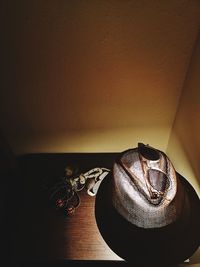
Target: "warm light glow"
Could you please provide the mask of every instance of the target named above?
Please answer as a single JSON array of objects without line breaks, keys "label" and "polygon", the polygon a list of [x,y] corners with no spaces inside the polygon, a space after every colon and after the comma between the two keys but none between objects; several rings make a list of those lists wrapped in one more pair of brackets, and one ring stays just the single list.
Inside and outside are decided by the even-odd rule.
[{"label": "warm light glow", "polygon": [[180,142],[180,140],[174,132],[173,132],[170,137],[169,144],[168,143],[167,153],[169,156],[174,165],[177,172],[178,172],[186,178],[191,184],[194,188],[198,195],[200,196],[200,187],[199,182],[195,174],[194,170],[190,161]]},{"label": "warm light glow", "polygon": [[158,148],[163,151],[166,151],[169,136],[170,132],[170,125],[166,126],[158,126],[154,125],[150,126],[137,126],[132,127],[111,128],[101,129],[81,130],[64,132],[58,133],[50,133],[52,132],[45,133],[33,134],[30,136],[17,136],[9,139],[14,141],[11,144],[16,154],[29,153],[47,152],[51,153],[60,152],[60,153],[65,152],[119,152],[129,148],[137,147],[138,140],[146,144],[150,144],[153,146]]}]

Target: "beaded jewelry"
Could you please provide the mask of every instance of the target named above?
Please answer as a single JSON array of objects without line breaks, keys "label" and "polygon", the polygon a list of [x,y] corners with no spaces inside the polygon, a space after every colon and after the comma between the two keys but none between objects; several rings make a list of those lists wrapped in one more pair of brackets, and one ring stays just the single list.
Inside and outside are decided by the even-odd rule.
[{"label": "beaded jewelry", "polygon": [[109,169],[103,168],[94,168],[84,173],[81,173],[79,176],[75,177],[72,175],[74,174],[73,169],[68,165],[65,169],[65,176],[60,178],[60,181],[53,186],[50,190],[50,194],[49,198],[57,210],[61,210],[65,212],[65,214],[70,215],[74,214],[75,210],[79,207],[81,201],[78,192],[86,188],[87,194],[91,196],[95,196],[101,183],[110,171]]}]

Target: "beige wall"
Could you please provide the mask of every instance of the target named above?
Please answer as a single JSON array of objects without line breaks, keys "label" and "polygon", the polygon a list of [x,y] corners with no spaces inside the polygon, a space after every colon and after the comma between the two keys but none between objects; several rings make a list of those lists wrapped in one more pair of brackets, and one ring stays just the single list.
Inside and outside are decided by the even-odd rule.
[{"label": "beige wall", "polygon": [[[198,195],[200,196],[200,169],[199,165],[200,159],[200,95],[200,34],[196,41],[195,45],[184,84],[175,119],[170,136],[169,141],[167,148],[167,154],[169,155],[175,166],[177,171],[181,173],[192,185],[195,189]],[[190,259],[190,266],[198,267],[200,263],[200,247]]]},{"label": "beige wall", "polygon": [[200,17],[200,1],[144,1],[92,1],[47,1],[9,1],[5,1],[1,10],[4,29],[5,48],[4,53],[4,79],[1,92],[0,119],[0,127],[16,153],[68,151],[118,151],[136,145],[139,140],[154,145],[165,150],[176,111],[183,83],[198,32]]},{"label": "beige wall", "polygon": [[168,152],[175,162],[177,167],[184,175],[188,176],[189,180],[198,188],[198,192],[200,192],[200,168],[199,164],[200,160],[200,35],[198,36],[195,47],[184,85],[180,101],[174,123],[169,141]]}]

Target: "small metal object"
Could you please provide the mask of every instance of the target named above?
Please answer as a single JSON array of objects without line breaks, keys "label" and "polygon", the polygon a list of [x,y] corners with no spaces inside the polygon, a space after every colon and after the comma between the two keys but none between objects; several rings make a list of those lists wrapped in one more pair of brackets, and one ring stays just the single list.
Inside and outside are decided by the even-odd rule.
[{"label": "small metal object", "polygon": [[73,169],[70,165],[65,168],[65,177],[62,177],[59,182],[52,187],[50,191],[50,199],[53,203],[56,209],[64,209],[66,214],[69,215],[73,214],[80,204],[80,198],[78,192],[82,190],[86,187],[87,191],[87,194],[91,196],[95,196],[101,183],[106,176],[111,170],[104,168],[95,168],[83,173],[76,177],[73,177]]},{"label": "small metal object", "polygon": [[103,180],[108,174],[110,171],[110,170],[103,168],[100,171],[100,172],[99,176],[97,176],[95,177],[93,186],[88,188],[87,191],[88,195],[93,196],[95,196],[96,195],[100,185]]},{"label": "small metal object", "polygon": [[79,177],[79,180],[80,184],[85,184],[86,180],[85,176],[83,175],[85,174],[81,174]]},{"label": "small metal object", "polygon": [[70,166],[66,166],[65,171],[65,176],[67,177],[71,177],[73,175],[74,171],[72,167]]}]

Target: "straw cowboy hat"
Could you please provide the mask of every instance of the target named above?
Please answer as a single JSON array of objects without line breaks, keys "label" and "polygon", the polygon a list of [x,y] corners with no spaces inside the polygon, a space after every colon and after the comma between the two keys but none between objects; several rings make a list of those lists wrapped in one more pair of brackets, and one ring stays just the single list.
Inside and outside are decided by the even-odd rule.
[{"label": "straw cowboy hat", "polygon": [[127,261],[142,264],[178,263],[182,262],[188,258],[195,252],[199,245],[200,241],[200,202],[197,194],[193,188],[186,179],[176,172],[172,164],[166,154],[161,151],[147,145],[139,143],[137,148],[127,150],[121,153],[116,159],[113,165],[113,170],[110,174],[102,183],[97,193],[95,205],[95,213],[97,225],[104,239],[111,249],[119,256]]}]

